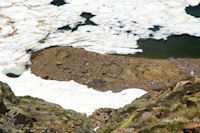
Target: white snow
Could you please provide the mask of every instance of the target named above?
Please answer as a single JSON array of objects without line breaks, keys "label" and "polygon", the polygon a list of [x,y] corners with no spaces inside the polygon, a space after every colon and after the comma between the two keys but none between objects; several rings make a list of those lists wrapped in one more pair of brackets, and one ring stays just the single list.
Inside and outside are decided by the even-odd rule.
[{"label": "white snow", "polygon": [[[53,45],[80,47],[90,51],[92,51],[104,54],[112,53],[125,54],[133,54],[137,52],[142,52],[142,50],[137,48],[137,41],[141,38],[149,38],[149,34],[153,34],[155,39],[165,39],[172,34],[181,34],[186,33],[195,36],[200,36],[200,19],[186,14],[185,9],[188,5],[197,5],[200,1],[200,0],[115,0],[68,0],[69,4],[58,7],[50,4],[51,0],[0,0],[0,80],[1,80],[9,84],[17,95],[29,95],[45,99],[45,100],[59,104],[66,108],[73,109],[77,111],[91,113],[95,109],[101,107],[112,107],[117,108],[131,102],[136,96],[140,96],[145,93],[144,91],[132,89],[117,93],[106,92],[106,93],[95,91],[91,88],[88,88],[73,81],[68,82],[50,81],[46,81],[32,75],[29,71],[25,71],[24,64],[30,64],[30,54],[26,53],[26,50],[30,49],[39,50]],[[78,22],[83,22],[86,20],[79,15],[83,12],[90,12],[96,16],[91,19],[94,22],[98,24],[98,26],[83,26],[74,32],[67,31],[59,32],[57,28],[67,25],[74,26]],[[5,76],[8,71],[17,74],[23,74],[20,78],[12,79]],[[147,29],[154,25],[164,26],[159,31],[154,32]],[[39,41],[47,36],[45,43],[39,43]],[[126,33],[131,30],[131,34]],[[126,97],[122,94],[126,92]]]},{"label": "white snow", "polygon": [[86,113],[88,114],[86,115],[91,115],[93,111],[97,110],[96,109],[105,107],[116,108],[122,107],[127,104],[132,102],[134,99],[146,94],[146,91],[139,89],[128,89],[123,91],[119,93],[112,93],[111,91],[103,92],[97,91],[93,89],[83,85],[77,83],[73,81],[66,82],[62,81],[43,80],[43,79],[34,75],[29,71],[26,71],[21,77],[17,78],[10,78],[4,75],[0,75],[0,80],[9,84],[9,85],[17,96],[22,96],[29,95],[35,97],[41,98],[49,102],[56,103],[67,109],[72,109],[79,112]]},{"label": "white snow", "polygon": [[99,128],[99,127],[97,127],[93,129],[95,130],[93,131],[97,131]]},{"label": "white snow", "polygon": [[[155,39],[165,39],[172,34],[181,34],[185,33],[196,36],[200,36],[200,19],[186,14],[185,8],[190,5],[194,5],[199,4],[200,0],[153,0],[97,0],[99,1],[91,0],[68,0],[68,4],[59,7],[50,4],[51,0],[0,0],[0,51],[4,51],[0,55],[0,62],[6,69],[20,69],[17,71],[24,71],[20,67],[29,61],[30,56],[25,53],[25,50],[30,49],[39,50],[53,45],[66,46],[80,47],[90,51],[92,51],[104,54],[108,53],[129,54],[133,54],[137,52],[142,52],[142,50],[137,48],[137,40],[141,38],[149,38],[149,34],[153,34]],[[83,12],[90,12],[96,16],[91,19],[94,22],[98,24],[98,26],[83,26],[73,33],[70,31],[59,32],[57,28],[67,25],[71,25],[73,27],[76,23],[85,21],[86,20],[79,15]],[[159,25],[163,27],[159,31],[154,32],[147,29],[154,26],[152,25]],[[49,34],[45,43],[38,43],[41,39],[45,38]],[[131,34],[126,33],[130,30]]]}]

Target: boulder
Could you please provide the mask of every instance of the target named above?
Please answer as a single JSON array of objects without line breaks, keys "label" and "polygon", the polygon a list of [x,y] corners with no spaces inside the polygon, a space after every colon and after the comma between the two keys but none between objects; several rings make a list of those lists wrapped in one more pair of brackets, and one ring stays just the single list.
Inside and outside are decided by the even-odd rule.
[{"label": "boulder", "polygon": [[6,84],[0,81],[0,96],[1,94],[3,99],[8,101],[13,104],[15,104],[19,103],[19,99],[15,96],[10,87]]},{"label": "boulder", "polygon": [[7,110],[3,100],[3,96],[1,88],[0,89],[0,114],[5,114]]},{"label": "boulder", "polygon": [[5,105],[1,96],[0,94],[0,114],[5,114],[7,111],[7,109]]},{"label": "boulder", "polygon": [[183,132],[186,133],[200,133],[200,124],[191,124],[193,125],[189,125],[183,128]]}]

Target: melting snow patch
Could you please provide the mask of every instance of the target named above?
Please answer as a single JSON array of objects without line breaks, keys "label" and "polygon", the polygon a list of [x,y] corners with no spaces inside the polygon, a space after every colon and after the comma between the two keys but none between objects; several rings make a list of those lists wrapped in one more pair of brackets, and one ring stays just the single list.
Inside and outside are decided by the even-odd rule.
[{"label": "melting snow patch", "polygon": [[97,131],[99,128],[99,127],[97,127],[93,129],[95,130],[93,131]]},{"label": "melting snow patch", "polygon": [[67,109],[72,109],[79,112],[86,113],[88,114],[86,115],[91,115],[93,111],[94,111],[99,108],[105,108],[103,107],[113,108],[117,108],[122,107],[127,104],[131,103],[134,99],[146,94],[146,91],[139,89],[128,89],[123,91],[119,93],[112,93],[111,91],[103,92],[97,91],[84,85],[82,85],[73,81],[66,82],[62,81],[45,80],[32,74],[30,70],[25,72],[18,78],[13,79],[6,76],[2,74],[0,76],[0,80],[9,84],[15,94],[15,95],[20,96],[30,95],[31,96],[43,99],[49,102],[56,103]]}]

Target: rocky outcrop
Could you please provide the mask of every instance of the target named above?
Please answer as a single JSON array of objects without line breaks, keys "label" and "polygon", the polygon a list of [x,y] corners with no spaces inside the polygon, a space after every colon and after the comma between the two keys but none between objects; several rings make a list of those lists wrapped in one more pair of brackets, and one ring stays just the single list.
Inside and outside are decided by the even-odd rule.
[{"label": "rocky outcrop", "polygon": [[101,133],[156,133],[160,132],[165,133],[175,133],[179,132],[190,133],[194,133],[199,132],[200,126],[200,120],[199,116],[200,112],[200,77],[194,77],[179,82],[175,85],[150,91],[149,93],[137,99],[130,104],[120,109],[115,109],[105,108],[96,110],[92,115],[88,117],[84,114],[78,113],[72,110],[66,110],[55,104],[49,103],[43,100],[28,96],[22,97],[16,97],[13,93],[8,85],[0,82],[0,133],[64,133],[94,133],[97,128],[96,133]]},{"label": "rocky outcrop", "polygon": [[[7,111],[7,109],[4,103],[3,94],[2,90],[0,90],[0,114],[5,114]],[[1,85],[1,81],[0,83]]]},{"label": "rocky outcrop", "polygon": [[143,133],[156,133],[160,132],[165,133],[176,133],[178,132],[195,133],[199,132],[199,127],[200,121],[199,117],[200,111],[200,86],[199,77],[194,78],[178,82],[176,85],[169,87],[158,89],[153,90],[147,94],[138,99],[137,99],[130,104],[124,107],[117,110],[111,109],[100,109],[93,113],[93,115],[89,118],[92,120],[95,127],[101,127],[96,131],[99,133]]},{"label": "rocky outcrop", "polygon": [[49,103],[43,100],[35,98],[29,97],[31,96],[20,97],[16,97],[13,93],[8,85],[1,82],[0,83],[0,133],[27,133],[31,132],[36,133],[65,133],[63,132],[72,133],[94,133],[93,128],[89,119],[83,114],[81,114],[71,110],[66,110],[55,104]]},{"label": "rocky outcrop", "polygon": [[200,66],[199,68],[200,59],[188,59],[184,58],[176,59],[155,59],[137,58],[133,56],[113,55],[103,55],[96,53],[87,51],[82,49],[69,47],[52,47],[32,54],[32,58],[31,71],[36,75],[43,78],[43,79],[65,81],[73,80],[77,82],[88,86],[100,91],[104,91],[111,90],[114,92],[118,92],[124,89],[131,88],[139,88],[144,89],[148,91],[155,88],[160,88],[171,85],[186,77],[190,76],[190,72],[193,71],[194,74],[200,74]]},{"label": "rocky outcrop", "polygon": [[0,97],[0,114],[5,114],[7,110],[2,98],[1,99],[1,94]]},{"label": "rocky outcrop", "polygon": [[0,132],[5,133],[11,133],[11,132],[15,133],[15,132],[19,133],[30,132],[31,128],[33,124],[33,120],[21,109],[17,107],[20,102],[20,99],[15,96],[8,85],[4,83],[0,82],[0,119]]}]

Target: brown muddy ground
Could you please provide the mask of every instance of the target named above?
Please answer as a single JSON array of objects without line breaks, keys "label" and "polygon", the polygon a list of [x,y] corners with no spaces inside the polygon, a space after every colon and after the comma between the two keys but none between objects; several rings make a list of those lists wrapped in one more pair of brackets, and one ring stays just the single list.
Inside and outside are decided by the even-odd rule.
[{"label": "brown muddy ground", "polygon": [[87,51],[83,49],[68,47],[53,47],[32,54],[32,62],[31,69],[32,73],[45,79],[64,81],[74,80],[75,81],[93,88],[97,90],[104,91],[111,90],[114,92],[118,92],[124,89],[131,88],[140,88],[148,91],[155,88],[160,88],[166,86],[171,85],[180,80],[186,77],[190,76],[190,71],[194,71],[196,75],[200,75],[200,59],[196,59],[182,58],[176,59],[172,58],[168,59],[153,59],[139,58],[127,56],[119,55],[103,55],[96,53]]}]

